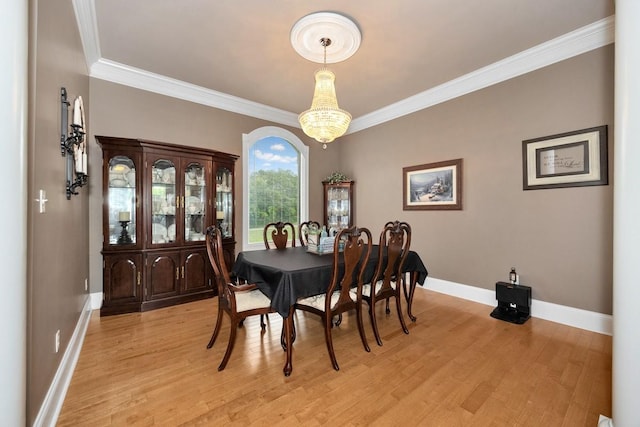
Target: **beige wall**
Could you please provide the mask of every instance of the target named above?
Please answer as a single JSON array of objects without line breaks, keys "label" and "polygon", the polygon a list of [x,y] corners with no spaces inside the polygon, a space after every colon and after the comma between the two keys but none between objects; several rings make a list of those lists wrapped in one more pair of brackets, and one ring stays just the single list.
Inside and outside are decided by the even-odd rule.
[{"label": "beige wall", "polygon": [[[613,80],[613,47],[607,47],[390,122],[344,137],[324,150],[296,129],[290,129],[310,146],[311,218],[321,211],[321,182],[331,171],[340,169],[356,181],[356,207],[357,223],[377,231],[387,220],[397,218],[410,221],[414,232],[412,246],[423,257],[432,277],[492,290],[496,280],[505,280],[510,267],[515,266],[521,274],[521,282],[532,286],[535,299],[607,314],[611,314],[612,238],[612,185],[606,186],[522,191],[522,140],[605,124],[609,125],[609,151],[612,152]],[[271,123],[91,78],[92,110],[92,134],[145,138],[181,144],[206,147],[241,155],[241,135]],[[463,157],[463,211],[402,211],[402,167]],[[91,187],[91,292],[101,291],[101,242],[99,216],[102,201],[97,176]],[[236,186],[238,214],[241,210],[241,158],[238,162]],[[100,151],[93,140],[91,165],[100,165]],[[237,229],[239,243],[242,229]]]},{"label": "beige wall", "polygon": [[[79,190],[80,194],[67,201],[65,192],[66,160],[60,154],[60,87],[66,87],[71,101],[80,94],[89,110],[89,82],[80,39],[71,2],[32,1],[30,3],[32,14],[30,25],[29,137],[28,182],[29,201],[28,208],[28,303],[27,422],[31,425],[40,408],[78,321],[83,306],[88,296],[84,288],[85,280],[89,276],[88,257],[88,196],[86,187]],[[46,190],[46,213],[40,214],[33,200],[37,198],[39,189]],[[54,352],[55,334],[58,329],[61,333],[61,344],[59,353]]]},{"label": "beige wall", "polygon": [[[236,164],[236,230],[237,238],[236,251],[241,250],[242,230],[239,224],[242,214],[242,135],[264,126],[273,126],[273,123],[188,102],[96,79],[91,79],[92,108],[90,136],[91,143],[90,164],[93,171],[101,167],[101,151],[93,136],[100,135],[146,139],[218,150],[240,156]],[[300,129],[287,128],[309,146],[310,158],[309,179],[311,184],[309,206],[311,218],[320,218],[322,199],[322,179],[334,170],[339,160],[339,151],[330,149],[322,150],[321,145],[308,138]],[[102,258],[100,254],[102,247],[101,225],[102,189],[101,177],[94,174],[91,181],[91,222],[90,226],[91,292],[102,292]]]},{"label": "beige wall", "polygon": [[[489,289],[499,280],[507,280],[509,268],[515,266],[521,275],[521,283],[531,285],[534,299],[607,314],[612,314],[612,211],[613,95],[613,46],[609,46],[448,102],[346,137],[335,145],[340,147],[343,158],[348,160],[343,170],[356,180],[357,224],[378,230],[387,220],[400,219],[410,222],[413,229],[412,247],[421,255],[428,268],[431,277]],[[522,190],[522,140],[571,131],[600,125],[609,125],[609,186],[603,186],[526,191]],[[402,167],[463,158],[463,211],[402,211]]]}]

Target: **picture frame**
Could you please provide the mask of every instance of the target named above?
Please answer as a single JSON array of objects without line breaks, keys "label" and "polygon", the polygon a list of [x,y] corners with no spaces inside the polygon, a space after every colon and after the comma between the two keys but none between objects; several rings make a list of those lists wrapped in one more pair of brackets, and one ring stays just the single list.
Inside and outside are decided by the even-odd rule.
[{"label": "picture frame", "polygon": [[450,160],[408,167],[403,168],[403,210],[462,210],[462,171],[463,159]]},{"label": "picture frame", "polygon": [[523,180],[523,190],[548,189],[570,187],[608,185],[608,155],[607,140],[608,130],[607,125],[585,129],[522,141]]}]

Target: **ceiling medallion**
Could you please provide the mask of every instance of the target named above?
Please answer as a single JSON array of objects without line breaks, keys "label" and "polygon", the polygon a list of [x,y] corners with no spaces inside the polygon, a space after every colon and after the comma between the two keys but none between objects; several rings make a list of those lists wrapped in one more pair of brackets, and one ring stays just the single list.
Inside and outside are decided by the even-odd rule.
[{"label": "ceiling medallion", "polygon": [[326,63],[335,63],[343,61],[354,55],[360,46],[361,38],[360,30],[354,22],[342,15],[329,12],[317,12],[301,18],[293,27],[290,34],[291,44],[298,54],[312,62],[323,63],[324,59],[324,53],[323,46],[318,42],[322,38],[332,39],[331,49],[327,51]]}]

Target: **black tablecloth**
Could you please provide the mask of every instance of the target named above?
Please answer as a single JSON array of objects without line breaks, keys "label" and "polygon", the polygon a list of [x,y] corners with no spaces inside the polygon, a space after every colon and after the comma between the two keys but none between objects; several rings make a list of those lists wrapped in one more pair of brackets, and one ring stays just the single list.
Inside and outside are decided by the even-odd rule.
[{"label": "black tablecloth", "polygon": [[[245,279],[250,283],[255,283],[265,295],[271,299],[273,308],[284,317],[288,316],[290,307],[299,299],[325,292],[331,279],[333,259],[333,254],[319,255],[307,252],[307,247],[296,247],[282,250],[263,250],[240,252],[234,265],[233,272],[236,276]],[[422,285],[428,274],[427,269],[417,253],[410,251],[403,267],[403,272],[417,272],[417,282]],[[374,245],[365,272],[365,283],[371,280],[377,263],[378,246]]]}]

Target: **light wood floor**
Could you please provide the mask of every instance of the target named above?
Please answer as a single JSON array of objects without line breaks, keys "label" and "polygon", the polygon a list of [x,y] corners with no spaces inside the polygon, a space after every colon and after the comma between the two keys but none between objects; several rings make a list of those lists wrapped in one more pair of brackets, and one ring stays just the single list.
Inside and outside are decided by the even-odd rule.
[{"label": "light wood floor", "polygon": [[372,351],[366,354],[360,342],[354,316],[346,316],[340,328],[334,328],[334,343],[340,371],[331,369],[320,322],[306,313],[296,313],[297,337],[294,350],[294,369],[291,377],[283,377],[284,354],[280,346],[281,317],[271,314],[266,334],[260,335],[259,318],[249,318],[238,334],[236,346],[225,371],[216,371],[226,348],[229,323],[226,317],[220,337],[211,351],[205,348],[213,328],[217,302],[216,298],[149,312],[99,318],[99,312],[93,312],[81,354],[58,421],[58,426],[155,425],[345,425],[414,426],[596,426],[599,414],[611,416],[611,337],[534,318],[520,326],[490,318],[491,307],[466,301],[418,288],[413,305],[417,323],[409,323],[410,335],[402,334],[395,312],[386,318],[382,303],[377,310],[384,346],[376,346],[367,317],[364,324]]}]

